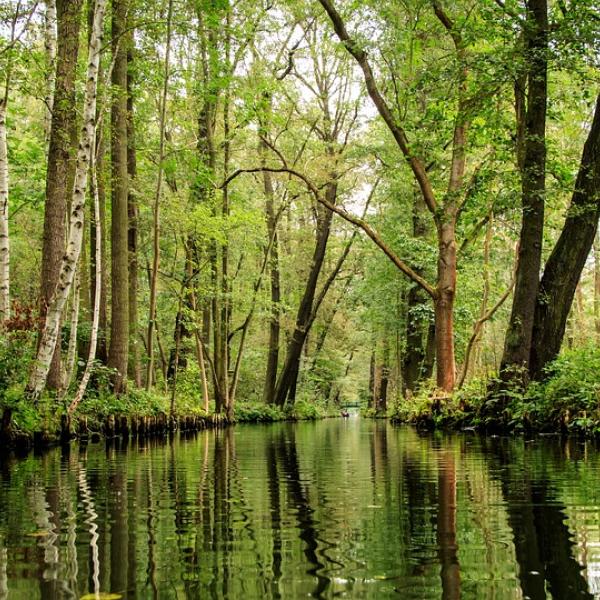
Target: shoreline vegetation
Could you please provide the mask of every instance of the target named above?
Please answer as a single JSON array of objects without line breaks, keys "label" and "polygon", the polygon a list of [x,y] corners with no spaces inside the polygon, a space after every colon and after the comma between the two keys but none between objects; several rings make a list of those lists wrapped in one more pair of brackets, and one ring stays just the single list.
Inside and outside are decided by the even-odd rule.
[{"label": "shoreline vegetation", "polygon": [[[548,434],[600,438],[600,349],[590,347],[584,350],[568,351],[550,365],[545,382],[532,384],[525,390],[514,389],[502,412],[491,410],[499,400],[493,396],[494,381],[476,380],[452,395],[442,395],[432,386],[422,388],[409,399],[402,399],[384,412],[377,411],[373,403],[360,411],[362,417],[387,419],[394,424],[412,424],[419,429],[432,430],[474,431],[488,434],[525,435]],[[110,393],[87,397],[72,417],[67,417],[67,401],[63,399],[64,410],[56,411],[57,402],[47,397],[36,406],[23,409],[23,403],[15,402],[8,427],[4,422],[0,435],[0,450],[5,451],[14,450],[19,452],[68,443],[76,439],[83,442],[105,439],[163,436],[177,432],[189,432],[244,423],[271,423],[281,421],[313,420],[341,416],[341,407],[300,400],[292,407],[284,409],[258,402],[239,402],[233,419],[213,411],[207,413],[198,406],[199,394],[179,397],[176,412],[169,413],[171,397],[132,388],[128,393],[118,396]]]}]

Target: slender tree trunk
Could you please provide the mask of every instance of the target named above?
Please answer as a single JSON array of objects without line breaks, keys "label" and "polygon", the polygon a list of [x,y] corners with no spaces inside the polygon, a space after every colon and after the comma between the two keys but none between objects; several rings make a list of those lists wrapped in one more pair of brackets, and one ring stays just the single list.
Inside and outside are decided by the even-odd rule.
[{"label": "slender tree trunk", "polygon": [[372,405],[373,398],[375,397],[375,350],[373,349],[370,354],[369,367],[369,378],[368,397]]},{"label": "slender tree trunk", "polygon": [[376,357],[373,364],[373,380],[372,385],[371,408],[377,415],[377,411],[380,401],[382,385],[382,364],[380,360]]},{"label": "slender tree trunk", "polygon": [[55,286],[56,292],[52,297],[52,301],[47,310],[41,338],[33,368],[26,389],[26,394],[35,401],[39,398],[48,377],[59,334],[62,311],[68,297],[76,270],[82,243],[85,200],[90,157],[93,147],[95,124],[98,67],[100,58],[105,0],[96,0],[94,22],[89,47],[82,129],[78,150],[72,199],[69,232],[67,248],[60,267],[58,281]]},{"label": "slender tree trunk", "polygon": [[111,318],[108,366],[115,370],[112,380],[114,390],[117,394],[123,392],[127,385],[129,342],[129,289],[128,256],[128,188],[127,149],[127,51],[125,39],[127,20],[128,0],[112,0],[112,42],[113,64],[112,76],[113,94],[111,112],[111,255]]},{"label": "slender tree trunk", "polygon": [[596,343],[600,345],[600,234],[597,230],[594,243],[594,319]]},{"label": "slender tree trunk", "polygon": [[160,204],[164,166],[166,115],[170,66],[171,37],[173,0],[169,0],[167,20],[167,35],[163,77],[163,85],[160,103],[159,128],[159,164],[153,210],[153,258],[150,285],[150,302],[149,311],[147,344],[148,360],[146,382],[146,389],[149,390],[152,384],[152,374],[154,363],[153,341],[157,315],[156,305],[160,254]]},{"label": "slender tree trunk", "polygon": [[[182,335],[182,324],[180,323],[176,328],[175,345],[173,363],[173,371],[171,379],[172,383],[170,406],[170,414],[174,415],[175,411],[175,407],[177,383]],[[182,286],[179,300],[178,313],[181,317],[179,318],[183,319],[182,309],[183,307],[183,297],[185,290],[185,286]]]},{"label": "slender tree trunk", "polygon": [[10,253],[9,220],[8,208],[9,204],[9,185],[6,118],[7,110],[9,83],[7,75],[6,87],[3,95],[0,99],[0,324],[10,317]]},{"label": "slender tree trunk", "polygon": [[44,127],[46,144],[48,144],[50,137],[55,90],[56,74],[57,36],[57,17],[56,0],[46,0],[44,39],[45,43],[46,63],[46,73],[47,77],[46,84],[46,93],[45,102],[46,108],[44,116]]},{"label": "slender tree trunk", "polygon": [[[40,322],[44,323],[48,309],[56,292],[60,294],[56,287],[65,251],[67,200],[69,185],[73,179],[74,160],[73,135],[76,128],[75,84],[82,5],[82,0],[57,0],[57,16],[58,42],[57,49],[55,87],[47,166],[41,274]],[[60,389],[63,382],[60,343],[52,346],[54,353],[46,383],[50,389]],[[44,332],[40,329],[40,344]]]},{"label": "slender tree trunk", "polygon": [[[221,249],[221,311],[219,323],[220,349],[220,356],[215,353],[215,358],[221,366],[219,373],[219,383],[220,391],[219,395],[223,400],[228,419],[233,420],[234,413],[233,398],[230,397],[229,375],[230,357],[229,337],[231,313],[230,296],[231,284],[229,280],[229,242],[227,238]],[[223,131],[224,135],[223,148],[223,174],[224,180],[228,178],[231,148],[230,139],[230,118],[231,86],[227,85],[224,96],[223,109]],[[230,11],[227,9],[225,21],[225,54],[226,72],[231,73]],[[229,188],[226,184],[222,191],[222,207],[221,214],[223,219],[226,224],[230,214],[229,199]]]},{"label": "slender tree trunk", "polygon": [[[106,366],[108,358],[107,337],[107,295],[108,283],[106,249],[106,195],[104,177],[104,148],[103,137],[100,131],[97,135],[93,171],[94,175],[91,179],[90,196],[95,199],[98,195],[98,208],[96,212],[95,206],[91,206],[90,225],[90,305],[95,308],[96,302],[96,294],[99,293],[98,337],[95,357]],[[96,263],[98,259],[103,267],[99,270]],[[100,255],[95,251],[98,245],[100,246]],[[100,281],[95,280],[99,275]],[[101,235],[98,240],[96,235]]]},{"label": "slender tree trunk", "polygon": [[594,119],[583,150],[580,167],[566,220],[560,235],[546,263],[537,298],[529,364],[530,378],[539,379],[543,377],[544,369],[559,353],[577,285],[595,239],[600,211],[600,199],[597,194],[600,187],[600,94],[596,103]]},{"label": "slender tree trunk", "polygon": [[69,342],[68,347],[65,369],[65,379],[62,390],[66,390],[72,381],[75,371],[75,365],[77,354],[77,342],[81,294],[80,275],[80,269],[77,269],[74,278],[72,298]]},{"label": "slender tree trunk", "polygon": [[511,315],[505,341],[504,353],[501,363],[501,378],[505,381],[520,381],[525,384],[527,379],[524,369],[529,366],[536,299],[538,293],[542,254],[545,193],[546,153],[545,135],[546,123],[547,91],[548,14],[547,0],[529,0],[525,27],[528,91],[524,126],[517,125],[518,129],[522,128],[524,137],[522,141],[522,219],[515,288]]},{"label": "slender tree trunk", "polygon": [[[209,408],[209,398],[208,379],[206,371],[204,352],[204,345],[200,333],[196,324],[195,323],[194,331],[194,335],[196,347],[196,351],[197,359],[200,370],[202,390],[203,404],[204,411],[208,414]],[[197,308],[196,293],[193,285],[192,284],[190,294],[190,304],[193,315],[197,316]]]},{"label": "slender tree trunk", "polygon": [[[266,404],[273,404],[275,391],[279,357],[280,319],[280,302],[281,298],[279,260],[279,246],[274,201],[274,192],[271,174],[263,170],[263,186],[265,197],[265,208],[268,238],[272,240],[269,260],[270,282],[270,298],[269,341],[263,398]],[[265,165],[266,142],[260,141],[261,162]]]},{"label": "slender tree trunk", "polygon": [[102,296],[101,290],[103,278],[102,274],[104,262],[102,255],[103,249],[103,239],[102,222],[100,216],[100,200],[96,169],[97,165],[95,148],[98,146],[92,143],[94,150],[91,155],[90,162],[90,173],[93,204],[94,242],[93,254],[94,260],[89,262],[94,266],[94,283],[90,340],[87,359],[83,374],[76,393],[68,409],[68,413],[71,415],[83,398],[91,375],[96,354],[101,314]]},{"label": "slender tree trunk", "polygon": [[129,179],[127,213],[128,211],[128,255],[129,297],[129,328],[130,332],[129,349],[130,358],[129,365],[129,376],[135,383],[136,387],[141,387],[142,381],[138,327],[138,224],[138,207],[136,186],[137,168],[134,117],[134,101],[132,88],[133,84],[134,54],[133,29],[127,36],[127,168]]},{"label": "slender tree trunk", "polygon": [[490,290],[490,253],[493,229],[493,216],[491,213],[487,225],[484,245],[483,266],[483,293],[480,308],[479,317],[474,326],[473,331],[468,343],[465,351],[464,362],[458,382],[458,387],[461,388],[469,374],[471,359],[471,354],[479,340],[483,332],[484,323],[483,319],[487,312]]}]

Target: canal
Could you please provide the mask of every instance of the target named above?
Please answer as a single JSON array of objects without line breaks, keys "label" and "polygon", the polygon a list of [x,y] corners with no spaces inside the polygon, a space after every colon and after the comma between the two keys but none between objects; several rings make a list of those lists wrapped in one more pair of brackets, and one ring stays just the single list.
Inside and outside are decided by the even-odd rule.
[{"label": "canal", "polygon": [[355,417],[293,424],[245,425],[170,439],[76,445],[22,458],[0,458],[0,599],[65,598],[241,598],[404,598],[541,599],[600,598],[600,453],[594,443],[545,437],[529,440],[459,434],[422,434],[409,427]]}]

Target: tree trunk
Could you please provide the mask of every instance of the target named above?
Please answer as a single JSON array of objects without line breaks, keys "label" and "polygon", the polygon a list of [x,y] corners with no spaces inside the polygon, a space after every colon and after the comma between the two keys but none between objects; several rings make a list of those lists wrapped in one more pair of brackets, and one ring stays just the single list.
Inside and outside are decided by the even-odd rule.
[{"label": "tree trunk", "polygon": [[382,364],[379,358],[375,354],[375,359],[373,365],[372,389],[371,404],[371,409],[377,414],[378,405],[380,401],[382,385]]},{"label": "tree trunk", "polygon": [[500,370],[503,381],[520,381],[526,383],[526,370],[530,357],[536,300],[538,293],[542,253],[544,218],[546,160],[545,136],[547,99],[547,44],[548,17],[547,0],[529,0],[525,28],[528,90],[527,95],[527,104],[524,127],[517,123],[518,130],[523,130],[524,140],[517,140],[517,153],[522,152],[522,217],[515,288],[511,315]]},{"label": "tree trunk", "polygon": [[[295,327],[288,345],[285,362],[276,387],[274,403],[279,406],[284,406],[287,400],[293,404],[295,398],[295,394],[302,350],[309,330],[318,279],[324,262],[328,240],[331,228],[332,212],[318,207],[318,221],[315,247],[309,274],[298,310],[296,320]],[[328,203],[335,205],[337,192],[337,181],[333,178],[326,186],[326,196]]]},{"label": "tree trunk", "polygon": [[133,106],[134,102],[132,87],[133,83],[134,53],[133,29],[127,36],[127,153],[127,168],[129,179],[127,213],[128,211],[128,265],[129,287],[129,352],[130,356],[129,367],[129,376],[135,383],[136,387],[141,387],[142,381],[138,328],[138,255],[138,209],[136,185],[137,167],[135,137],[134,114]]},{"label": "tree trunk", "polygon": [[434,301],[435,315],[436,349],[436,359],[437,363],[436,378],[437,387],[446,392],[450,392],[454,389],[455,378],[454,333],[453,313],[456,285],[456,249],[454,223],[441,223],[438,229],[439,244],[438,249],[438,281],[436,289],[436,297]]},{"label": "tree trunk", "polygon": [[95,243],[92,253],[93,259],[89,262],[94,265],[92,316],[90,339],[87,359],[83,374],[76,393],[68,409],[68,413],[71,415],[83,398],[91,375],[96,354],[101,313],[102,297],[101,289],[103,280],[103,267],[105,263],[102,256],[103,248],[103,239],[102,222],[100,218],[100,207],[99,188],[97,178],[95,144],[94,142],[90,163],[90,172],[93,206],[94,239]]},{"label": "tree trunk", "polygon": [[159,128],[159,161],[153,211],[153,258],[150,282],[150,300],[148,324],[147,348],[148,358],[146,382],[146,389],[149,390],[152,384],[152,376],[154,364],[154,354],[153,350],[154,332],[156,328],[157,312],[156,306],[160,251],[160,205],[164,167],[166,116],[166,109],[170,68],[169,59],[170,61],[173,1],[169,0],[168,4],[166,49],[163,70],[163,85],[160,103]]},{"label": "tree trunk", "polygon": [[[108,358],[107,339],[107,302],[108,274],[106,254],[106,195],[104,177],[104,143],[100,132],[95,146],[94,175],[91,179],[90,186],[90,195],[92,199],[98,197],[98,208],[96,212],[95,206],[91,206],[90,223],[90,306],[95,307],[96,303],[96,293],[99,293],[98,335],[95,358],[106,366]],[[99,259],[102,268],[98,269],[96,263]],[[99,244],[100,254],[95,251]],[[96,277],[100,277],[100,281],[96,282]]]},{"label": "tree trunk", "polygon": [[[270,277],[270,300],[269,341],[263,398],[266,404],[273,404],[274,400],[279,356],[280,320],[280,281],[278,237],[274,201],[274,193],[271,175],[268,171],[263,171],[263,183],[265,198],[265,208],[268,238],[271,242],[269,261]],[[263,166],[265,163],[266,143],[262,140],[260,144],[261,159]]]},{"label": "tree trunk", "polygon": [[600,345],[600,234],[597,230],[594,243],[594,319],[596,343]]},{"label": "tree trunk", "polygon": [[[75,84],[82,5],[82,0],[57,0],[57,16],[58,42],[57,48],[55,87],[47,166],[41,274],[40,323],[44,323],[50,305],[55,294],[62,294],[56,287],[65,251],[67,200],[70,184],[73,180],[74,160],[74,150],[72,142],[76,128]],[[59,343],[53,346],[54,353],[47,379],[47,386],[52,389],[59,389],[62,385],[61,347]],[[39,346],[44,334],[41,325]]]},{"label": "tree trunk", "polygon": [[9,83],[7,78],[5,93],[0,98],[0,324],[10,317],[10,249],[8,205],[9,197],[9,186],[7,140],[7,130],[6,119]]},{"label": "tree trunk", "polygon": [[[219,345],[220,355],[215,354],[215,360],[220,364],[219,375],[219,385],[220,391],[219,395],[223,400],[228,420],[232,420],[234,416],[234,399],[230,395],[229,372],[230,354],[229,337],[231,313],[230,298],[231,285],[229,279],[229,240],[225,239],[221,252],[221,310],[219,322],[219,332],[220,340]],[[227,84],[224,95],[223,110],[223,176],[225,180],[229,173],[229,167],[231,146],[230,141],[230,120],[231,86]],[[224,48],[225,72],[231,74],[230,10],[226,10]],[[225,185],[222,191],[222,204],[221,213],[224,223],[227,223],[230,214],[229,201],[229,186]]]},{"label": "tree trunk", "polygon": [[74,278],[71,310],[70,331],[68,349],[65,370],[65,380],[62,388],[66,390],[71,383],[75,372],[75,366],[77,354],[77,342],[81,291],[80,280],[80,270],[77,268]]},{"label": "tree trunk", "polygon": [[127,151],[127,49],[125,40],[127,20],[128,0],[112,0],[112,45],[113,65],[112,76],[113,94],[111,110],[111,254],[111,335],[108,362],[108,366],[115,370],[112,380],[114,392],[118,394],[125,390],[127,384],[129,341],[129,287],[128,264],[128,186]]},{"label": "tree trunk", "polygon": [[44,116],[44,127],[46,144],[49,142],[51,129],[55,89],[56,73],[57,37],[57,17],[56,0],[46,0],[46,4],[44,36],[46,59],[46,72],[47,76],[46,87],[46,96],[45,100],[46,108]]},{"label": "tree trunk", "polygon": [[600,96],[598,96],[593,123],[584,146],[581,162],[569,210],[561,234],[546,263],[537,298],[529,365],[530,378],[539,379],[543,377],[545,366],[558,355],[562,342],[568,317],[577,285],[595,239],[600,211],[600,199],[597,194],[600,187]]},{"label": "tree trunk", "polygon": [[385,416],[387,409],[387,401],[390,369],[389,366],[389,341],[386,334],[384,332],[383,344],[383,348],[380,371],[379,388],[379,393],[375,399],[375,410],[377,416]]},{"label": "tree trunk", "polygon": [[82,243],[85,200],[90,156],[93,149],[95,126],[97,77],[100,58],[105,0],[97,0],[95,10],[94,23],[89,45],[82,130],[78,148],[77,161],[73,190],[68,241],[67,248],[62,261],[55,293],[47,311],[37,354],[26,389],[26,394],[35,401],[39,398],[47,379],[59,336],[61,315],[70,291],[76,270]]}]

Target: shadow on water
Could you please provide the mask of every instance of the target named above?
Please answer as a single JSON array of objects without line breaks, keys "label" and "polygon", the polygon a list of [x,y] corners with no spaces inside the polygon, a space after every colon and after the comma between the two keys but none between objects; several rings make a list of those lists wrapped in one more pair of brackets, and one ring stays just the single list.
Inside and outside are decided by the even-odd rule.
[{"label": "shadow on water", "polygon": [[[574,544],[572,535],[566,524],[565,506],[558,500],[556,491],[546,472],[538,473],[533,471],[532,452],[527,448],[520,456],[515,450],[515,445],[501,439],[485,440],[485,448],[492,477],[500,482],[512,531],[516,557],[518,564],[518,575],[523,595],[534,600],[547,599],[546,589],[554,599],[575,598],[593,599],[581,565],[573,557]],[[559,444],[552,444],[547,453],[559,463],[565,460],[561,452],[557,455]]]},{"label": "shadow on water", "polygon": [[395,428],[382,421],[339,419],[326,422],[231,428],[167,440],[73,446],[69,451],[54,451],[20,460],[8,459],[0,464],[0,599],[73,598],[109,592],[125,598],[285,598],[308,597],[490,599],[600,598],[594,574],[600,570],[600,528],[596,519],[600,496],[590,484],[600,476],[600,454],[588,448],[584,456],[577,445],[562,446],[556,441],[528,442],[470,436],[422,435],[407,427]]}]

